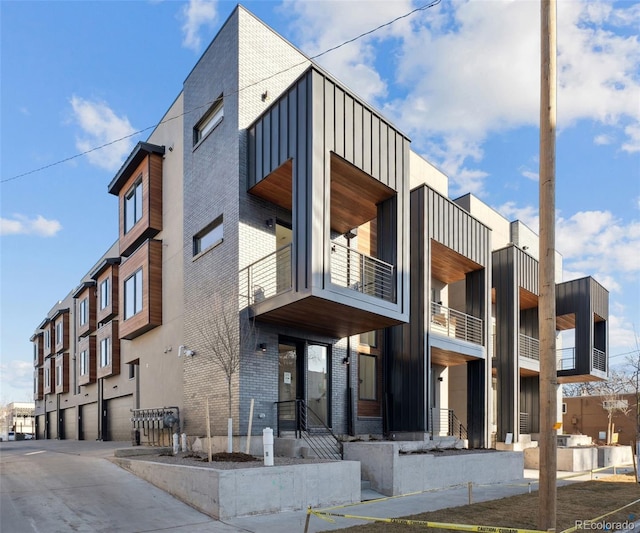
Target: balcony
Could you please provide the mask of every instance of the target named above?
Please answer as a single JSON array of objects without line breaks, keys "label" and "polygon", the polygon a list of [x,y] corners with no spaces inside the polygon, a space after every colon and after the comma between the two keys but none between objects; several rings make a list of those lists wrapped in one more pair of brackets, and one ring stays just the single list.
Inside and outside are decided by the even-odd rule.
[{"label": "balcony", "polygon": [[[357,307],[357,302],[353,301],[353,306],[307,293],[295,293],[292,274],[292,245],[288,244],[248,266],[240,272],[241,302],[251,307],[254,315],[265,321],[283,324],[292,324],[337,337],[342,337],[395,325],[397,321]],[[395,268],[390,264],[337,243],[332,243],[330,283],[337,287],[384,302],[393,302],[395,298]]]},{"label": "balcony", "polygon": [[[557,363],[557,368],[559,375],[559,383],[565,383],[575,381],[589,381],[589,377],[592,379],[606,379],[607,375],[607,353],[596,348],[592,348],[590,362],[591,370],[591,374],[586,376],[573,376],[572,373],[576,371],[576,348],[566,348],[559,351],[559,355]],[[564,375],[560,374],[563,372],[567,373]]]},{"label": "balcony", "polygon": [[394,266],[376,258],[361,253],[338,243],[333,243],[331,251],[331,282],[339,286],[347,288],[390,302],[395,302],[395,271]]},{"label": "balcony", "polygon": [[431,317],[430,332],[438,334],[479,345],[484,347],[483,330],[483,320],[461,312],[457,310],[451,309],[432,301],[431,306]]}]

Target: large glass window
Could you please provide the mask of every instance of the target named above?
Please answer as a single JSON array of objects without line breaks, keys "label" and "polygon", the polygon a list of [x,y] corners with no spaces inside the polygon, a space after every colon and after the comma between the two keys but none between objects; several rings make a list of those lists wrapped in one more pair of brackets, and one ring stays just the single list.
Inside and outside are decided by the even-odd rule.
[{"label": "large glass window", "polygon": [[38,360],[39,351],[38,349],[38,345],[37,341],[33,343],[33,348],[34,362]]},{"label": "large glass window", "polygon": [[111,347],[110,338],[108,337],[100,340],[100,368],[105,367],[110,365],[111,355],[110,351]]},{"label": "large glass window", "polygon": [[63,341],[63,324],[62,322],[58,322],[55,326],[55,333],[56,337],[55,340],[56,345],[61,344]]},{"label": "large glass window", "polygon": [[85,350],[81,352],[80,357],[80,376],[84,376],[88,374],[89,366],[89,361],[88,357],[89,355],[87,350]]},{"label": "large glass window", "polygon": [[358,366],[359,378],[359,399],[364,400],[377,400],[377,389],[376,385],[377,365],[377,357],[367,354],[359,354],[359,362]]},{"label": "large glass window", "polygon": [[223,217],[220,216],[194,237],[193,244],[193,254],[194,256],[222,242],[223,238]]},{"label": "large glass window", "polygon": [[222,120],[224,116],[223,99],[221,95],[214,103],[209,110],[197,124],[194,128],[193,142],[194,146],[206,137],[208,133],[214,129]]},{"label": "large glass window", "polygon": [[141,176],[138,180],[125,195],[124,208],[124,232],[126,233],[131,230],[136,223],[142,218],[143,204],[143,191],[142,180]]},{"label": "large glass window", "polygon": [[110,301],[110,278],[106,278],[101,282],[100,287],[100,309],[103,310],[109,305]]},{"label": "large glass window", "polygon": [[44,332],[44,346],[47,351],[51,346],[51,343],[50,330],[47,328]]},{"label": "large glass window", "polygon": [[63,384],[63,368],[61,365],[57,366],[56,367],[56,387],[61,387]]},{"label": "large glass window", "polygon": [[86,325],[88,320],[88,300],[89,299],[85,298],[80,302],[79,309],[79,325],[82,326]]},{"label": "large glass window", "polygon": [[45,388],[49,389],[51,384],[50,379],[50,371],[49,367],[46,367],[44,370],[44,376]]},{"label": "large glass window", "polygon": [[139,269],[130,277],[124,282],[124,300],[125,320],[133,316],[142,310],[143,296],[143,277],[142,269]]}]

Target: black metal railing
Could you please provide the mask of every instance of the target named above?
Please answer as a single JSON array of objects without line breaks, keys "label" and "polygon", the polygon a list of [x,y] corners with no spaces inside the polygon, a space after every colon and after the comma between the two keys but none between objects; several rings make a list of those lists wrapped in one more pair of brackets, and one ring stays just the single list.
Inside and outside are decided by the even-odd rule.
[{"label": "black metal railing", "polygon": [[520,412],[519,415],[519,430],[520,434],[529,434],[530,432],[530,420],[529,413],[524,412]]},{"label": "black metal railing", "polygon": [[363,254],[354,249],[350,248],[334,241],[331,248],[331,280],[334,284],[391,302],[395,302],[395,267],[377,258]]},{"label": "black metal railing", "polygon": [[[452,409],[431,408],[430,429],[431,438],[433,439],[438,436],[450,436],[460,439],[468,439],[467,430],[457,417]],[[446,435],[444,434],[446,430]]]},{"label": "black metal railing", "polygon": [[431,302],[431,312],[430,327],[431,331],[441,333],[448,336],[474,343],[480,345],[484,345],[483,330],[483,320],[453,309],[444,306],[440,303],[435,302]]},{"label": "black metal railing", "polygon": [[343,444],[334,434],[321,417],[310,408],[303,399],[293,400],[276,402],[278,424],[276,433],[278,438],[287,432],[294,432],[296,438],[302,439],[318,457],[328,459],[343,459]]},{"label": "black metal railing", "polygon": [[529,359],[536,361],[540,361],[539,350],[539,340],[535,338],[522,334],[520,334],[519,337],[520,344],[519,348],[519,352],[520,356]]},{"label": "black metal railing", "polygon": [[266,256],[246,267],[240,271],[240,281],[241,295],[245,300],[245,304],[252,305],[282,293],[292,288],[292,244],[287,244]]},{"label": "black metal railing", "polygon": [[605,352],[596,348],[593,348],[592,357],[592,368],[599,371],[603,372],[607,372],[607,358]]}]

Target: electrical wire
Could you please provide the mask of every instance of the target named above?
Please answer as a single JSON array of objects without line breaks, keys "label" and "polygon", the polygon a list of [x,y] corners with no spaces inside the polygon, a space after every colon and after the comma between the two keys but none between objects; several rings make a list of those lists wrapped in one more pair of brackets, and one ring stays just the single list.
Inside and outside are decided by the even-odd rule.
[{"label": "electrical wire", "polygon": [[[230,96],[241,92],[289,71],[343,47],[393,24],[398,21],[406,18],[420,11],[424,11],[441,3],[441,0],[434,0],[429,3],[425,4],[376,27],[308,58],[298,63],[236,90],[225,94]],[[194,112],[204,107],[208,107],[214,103],[212,101],[188,110],[178,115],[173,116],[163,120],[153,125],[136,131],[127,135],[71,156],[32,170],[4,179],[0,180],[0,184],[6,183],[21,178],[31,175],[86,155],[156,128],[161,125]]]}]

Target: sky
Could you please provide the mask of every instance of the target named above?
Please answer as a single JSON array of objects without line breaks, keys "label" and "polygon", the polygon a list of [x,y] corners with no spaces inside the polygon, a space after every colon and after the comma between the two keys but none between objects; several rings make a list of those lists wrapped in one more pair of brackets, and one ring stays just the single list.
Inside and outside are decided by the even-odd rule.
[{"label": "sky", "polygon": [[[107,193],[107,186],[137,141],[145,140],[181,90],[182,83],[236,4],[223,1],[1,1],[0,9],[0,403],[31,400],[33,375],[31,335],[57,301],[65,297],[117,239],[117,198]],[[317,62],[376,108],[412,139],[412,148],[450,176],[450,198],[471,192],[511,220],[520,219],[536,232],[538,227],[539,79],[539,2],[531,0],[447,0],[418,11],[321,57]],[[610,290],[609,349],[612,365],[623,364],[628,354],[639,351],[640,324],[640,2],[558,1],[558,78],[556,162],[556,247],[563,256],[564,281],[590,275]],[[429,0],[354,1],[247,1],[243,5],[311,57],[429,4]]]}]

